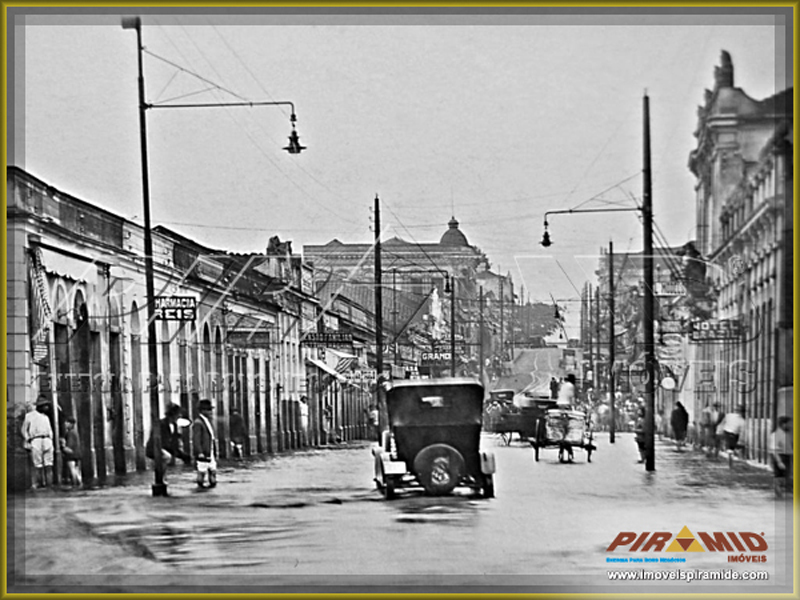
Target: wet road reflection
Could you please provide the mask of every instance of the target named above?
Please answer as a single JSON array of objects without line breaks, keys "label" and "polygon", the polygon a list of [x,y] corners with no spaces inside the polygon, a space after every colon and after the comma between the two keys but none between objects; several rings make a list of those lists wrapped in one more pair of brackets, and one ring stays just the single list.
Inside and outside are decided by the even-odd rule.
[{"label": "wet road reflection", "polygon": [[[605,549],[619,531],[679,531],[684,525],[710,531],[740,529],[762,532],[779,547],[776,520],[769,473],[707,461],[701,456],[660,447],[659,470],[653,475],[635,463],[635,443],[622,434],[614,446],[602,438],[590,464],[580,452],[573,464],[560,464],[555,453],[543,452],[536,463],[531,448],[516,441],[507,447],[489,435],[482,442],[497,455],[496,498],[486,500],[466,491],[445,497],[430,497],[414,490],[403,491],[396,499],[387,502],[373,484],[373,462],[368,444],[332,450],[318,450],[245,463],[221,469],[216,490],[195,490],[193,471],[177,469],[168,474],[170,498],[152,498],[148,473],[132,475],[124,486],[60,495],[54,499],[61,512],[82,525],[96,539],[123,547],[130,554],[171,568],[170,582],[177,585],[191,575],[235,575],[296,583],[299,577],[338,576],[401,576],[422,582],[459,573],[464,584],[496,582],[507,576],[581,578],[606,576]],[[692,557],[693,568],[720,567],[720,557],[709,553]],[[30,507],[35,509],[44,497],[30,496]]]}]

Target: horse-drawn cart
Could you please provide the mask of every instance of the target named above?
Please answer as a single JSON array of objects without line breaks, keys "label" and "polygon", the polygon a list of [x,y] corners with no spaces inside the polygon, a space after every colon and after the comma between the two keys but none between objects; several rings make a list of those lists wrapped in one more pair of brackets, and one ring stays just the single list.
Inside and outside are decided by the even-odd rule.
[{"label": "horse-drawn cart", "polygon": [[534,459],[539,462],[539,450],[550,447],[558,448],[558,457],[560,462],[572,462],[574,455],[574,448],[581,448],[586,451],[587,462],[591,462],[591,453],[598,448],[593,443],[593,434],[590,422],[583,411],[569,410],[558,408],[550,408],[539,420],[535,429],[535,434],[528,439],[534,451]]}]

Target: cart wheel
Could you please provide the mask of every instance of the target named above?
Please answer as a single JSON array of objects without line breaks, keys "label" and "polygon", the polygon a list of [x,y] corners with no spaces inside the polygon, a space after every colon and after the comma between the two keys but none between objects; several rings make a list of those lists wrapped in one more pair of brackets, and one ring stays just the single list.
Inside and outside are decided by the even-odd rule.
[{"label": "cart wheel", "polygon": [[495,494],[493,481],[493,477],[490,473],[484,476],[483,495],[484,498],[494,498]]},{"label": "cart wheel", "polygon": [[393,477],[387,477],[384,482],[383,491],[384,496],[386,500],[390,500],[396,498],[396,488],[395,481]]},{"label": "cart wheel", "polygon": [[375,460],[374,471],[375,474],[374,479],[376,486],[377,490],[383,490],[384,485],[383,484],[384,477],[383,470],[382,462],[380,456],[375,456]]},{"label": "cart wheel", "polygon": [[425,448],[418,453],[413,462],[413,470],[428,494],[436,496],[450,493],[459,483],[462,478],[465,468],[464,458],[458,450],[448,444],[435,444]]}]

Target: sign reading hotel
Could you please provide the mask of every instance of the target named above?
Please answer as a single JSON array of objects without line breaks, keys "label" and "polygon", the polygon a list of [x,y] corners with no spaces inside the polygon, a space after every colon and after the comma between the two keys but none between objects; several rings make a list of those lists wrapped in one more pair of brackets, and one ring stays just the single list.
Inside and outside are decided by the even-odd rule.
[{"label": "sign reading hotel", "polygon": [[155,320],[172,321],[192,321],[196,320],[197,314],[197,303],[195,297],[187,296],[163,296],[154,298],[155,314]]},{"label": "sign reading hotel", "polygon": [[309,332],[304,334],[301,339],[301,344],[308,347],[325,347],[350,346],[353,342],[352,333],[346,332],[337,332]]},{"label": "sign reading hotel", "polygon": [[690,340],[695,343],[710,342],[727,342],[740,341],[744,333],[742,325],[740,321],[733,319],[724,319],[722,320],[699,320],[691,322],[690,335]]}]

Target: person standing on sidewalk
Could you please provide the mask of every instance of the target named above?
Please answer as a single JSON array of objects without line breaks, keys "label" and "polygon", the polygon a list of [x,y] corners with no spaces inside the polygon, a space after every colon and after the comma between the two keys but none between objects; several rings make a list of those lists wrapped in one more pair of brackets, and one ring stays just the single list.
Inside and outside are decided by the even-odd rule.
[{"label": "person standing on sidewalk", "polygon": [[645,410],[642,406],[637,409],[637,414],[634,425],[635,440],[636,442],[639,454],[639,458],[638,463],[644,463],[646,455],[645,419]]},{"label": "person standing on sidewalk", "polygon": [[687,430],[689,417],[688,413],[682,403],[678,401],[670,416],[670,423],[676,443],[676,450],[681,451],[685,441]]},{"label": "person standing on sidewalk", "polygon": [[551,399],[558,399],[559,383],[555,378],[556,377],[551,377],[550,384],[549,383],[550,395]]},{"label": "person standing on sidewalk", "polygon": [[245,431],[243,418],[239,409],[235,408],[231,411],[230,422],[230,440],[232,448],[232,453],[234,457],[239,459],[243,458],[243,450]]},{"label": "person standing on sidewalk", "polygon": [[701,413],[701,420],[700,425],[702,429],[702,444],[705,448],[706,455],[717,457],[719,449],[719,441],[716,430],[724,416],[719,409],[721,404],[716,400],[713,404],[707,403]]},{"label": "person standing on sidewalk", "polygon": [[728,413],[720,423],[717,430],[718,437],[721,435],[728,455],[729,462],[732,461],[737,448],[740,437],[744,430],[745,422],[745,405],[739,404],[735,411]]},{"label": "person standing on sidewalk", "polygon": [[[180,405],[172,403],[167,409],[166,414],[159,422],[162,459],[166,466],[174,466],[178,457],[186,464],[190,463],[191,457],[181,449],[181,438],[178,423],[182,411]],[[155,461],[154,452],[154,441],[152,431],[145,447],[146,457]]]},{"label": "person standing on sidewalk", "polygon": [[792,436],[792,418],[784,415],[779,417],[775,428],[769,436],[768,445],[774,476],[774,489],[777,497],[783,497],[786,490],[792,490],[793,441]]},{"label": "person standing on sidewalk", "polygon": [[660,441],[662,437],[663,425],[663,411],[657,411],[655,417],[655,431],[657,436]]},{"label": "person standing on sidewalk", "polygon": [[75,428],[76,419],[71,416],[66,418],[65,423],[64,437],[60,439],[61,448],[67,467],[73,487],[82,487],[80,439]]},{"label": "person standing on sidewalk", "polygon": [[40,395],[36,402],[35,407],[26,414],[22,426],[22,433],[25,449],[29,451],[35,475],[33,486],[35,490],[38,486],[44,488],[52,485],[52,472],[54,453],[53,432],[48,413],[51,403],[46,396]]},{"label": "person standing on sidewalk", "polygon": [[217,485],[217,461],[218,455],[217,442],[212,422],[213,406],[209,399],[201,399],[198,404],[198,414],[192,426],[193,451],[196,463],[197,479],[198,488],[205,488],[205,477],[208,473],[208,485],[211,489]]},{"label": "person standing on sidewalk", "polygon": [[308,438],[309,420],[309,408],[307,396],[301,394],[299,401],[299,407],[300,429],[301,440],[300,441],[301,447],[307,447],[309,444]]}]

